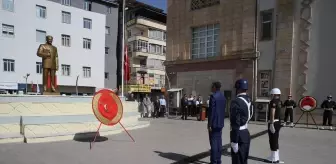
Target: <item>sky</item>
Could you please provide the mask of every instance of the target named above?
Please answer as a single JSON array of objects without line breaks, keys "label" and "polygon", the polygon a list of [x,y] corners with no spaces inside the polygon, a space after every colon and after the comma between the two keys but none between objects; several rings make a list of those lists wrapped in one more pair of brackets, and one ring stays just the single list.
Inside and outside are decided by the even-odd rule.
[{"label": "sky", "polygon": [[167,7],[167,3],[166,1],[168,0],[137,0],[137,1],[145,3],[156,7],[164,10],[165,14],[166,12]]}]

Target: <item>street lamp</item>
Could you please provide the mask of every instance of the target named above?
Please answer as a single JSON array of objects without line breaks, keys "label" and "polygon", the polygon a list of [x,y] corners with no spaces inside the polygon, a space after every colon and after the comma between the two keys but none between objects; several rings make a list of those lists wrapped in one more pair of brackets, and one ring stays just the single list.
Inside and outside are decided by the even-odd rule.
[{"label": "street lamp", "polygon": [[28,85],[27,80],[30,75],[31,74],[27,73],[26,76],[22,76],[25,78],[26,84],[26,88],[25,89],[27,95],[27,91]]}]

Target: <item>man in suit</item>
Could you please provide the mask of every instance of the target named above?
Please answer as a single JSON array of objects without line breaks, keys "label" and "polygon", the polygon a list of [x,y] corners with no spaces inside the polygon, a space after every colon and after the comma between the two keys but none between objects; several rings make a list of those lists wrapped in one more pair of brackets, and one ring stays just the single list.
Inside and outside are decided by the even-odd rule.
[{"label": "man in suit", "polygon": [[221,86],[221,82],[214,82],[211,88],[213,93],[210,97],[209,109],[208,126],[209,137],[211,149],[211,157],[210,155],[211,164],[221,164],[222,136],[222,130],[224,126],[225,109],[226,105],[226,100],[223,94],[220,90]]},{"label": "man in suit", "polygon": [[243,79],[238,79],[235,84],[236,92],[237,97],[231,101],[230,112],[231,131],[230,132],[231,148],[231,152],[232,164],[247,164],[248,160],[250,145],[250,134],[248,130],[248,123],[251,118],[253,113],[251,105],[251,101],[250,97],[246,93],[248,89],[248,84],[247,80]]},{"label": "man in suit", "polygon": [[181,100],[181,111],[182,115],[181,119],[183,120],[187,120],[188,112],[188,99],[186,94],[184,94],[184,96]]}]

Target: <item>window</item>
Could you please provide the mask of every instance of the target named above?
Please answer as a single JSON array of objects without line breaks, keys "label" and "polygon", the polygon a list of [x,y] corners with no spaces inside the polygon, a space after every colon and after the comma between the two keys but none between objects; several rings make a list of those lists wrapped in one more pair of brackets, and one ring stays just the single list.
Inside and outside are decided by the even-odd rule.
[{"label": "window", "polygon": [[271,77],[270,79],[271,71],[260,71],[259,74],[259,96],[263,97],[267,97],[269,96],[269,92],[271,88],[270,83]]},{"label": "window", "polygon": [[62,0],[62,5],[70,6],[71,4],[71,0]]},{"label": "window", "polygon": [[156,51],[156,45],[154,44],[149,44],[149,52],[151,53],[155,53]]},{"label": "window", "polygon": [[109,79],[109,73],[107,72],[104,73],[105,79]]},{"label": "window", "polygon": [[62,11],[62,23],[71,24],[71,13],[69,12]]},{"label": "window", "polygon": [[163,54],[166,54],[166,46],[163,46]]},{"label": "window", "polygon": [[152,39],[163,40],[164,40],[164,32],[157,30],[151,30],[153,29],[149,30],[148,37]]},{"label": "window", "polygon": [[191,10],[201,9],[204,8],[220,4],[220,0],[191,0]]},{"label": "window", "polygon": [[44,6],[36,5],[36,16],[39,18],[46,18],[46,7]]},{"label": "window", "polygon": [[2,0],[2,6],[3,10],[5,10],[13,12],[14,10],[14,0]]},{"label": "window", "polygon": [[65,76],[70,76],[70,72],[71,74],[70,70],[71,72],[70,68],[71,70],[70,65],[61,64],[63,65],[61,65],[62,69],[62,75]]},{"label": "window", "polygon": [[42,62],[36,62],[36,73],[38,74],[42,74],[42,71],[43,67],[42,66]]},{"label": "window", "polygon": [[141,66],[145,66],[143,67],[147,66],[147,60],[146,59],[142,59],[139,61],[140,65]]},{"label": "window", "polygon": [[83,38],[83,48],[86,49],[91,49],[91,39],[85,38]]},{"label": "window", "polygon": [[154,82],[155,86],[154,84],[155,87],[160,87],[160,75],[155,74],[154,78]]},{"label": "window", "polygon": [[132,34],[131,30],[127,30],[127,35],[129,39],[132,35]]},{"label": "window", "polygon": [[163,35],[163,40],[164,40],[168,39],[166,37],[166,32],[164,32]]},{"label": "window", "polygon": [[83,77],[88,78],[92,77],[91,76],[91,67],[83,67]]},{"label": "window", "polygon": [[91,11],[92,3],[91,1],[85,0],[83,9],[89,11]]},{"label": "window", "polygon": [[158,45],[156,45],[156,54],[161,54],[162,52],[162,46]]},{"label": "window", "polygon": [[3,59],[3,71],[8,72],[14,72],[15,70],[15,60],[9,59]]},{"label": "window", "polygon": [[2,35],[8,37],[14,37],[14,26],[12,25],[2,24]]},{"label": "window", "polygon": [[38,30],[36,30],[36,42],[43,43],[47,42],[46,41],[46,31]]},{"label": "window", "polygon": [[68,35],[62,34],[62,46],[70,47],[71,37]]},{"label": "window", "polygon": [[260,39],[263,40],[268,40],[272,39],[272,31],[273,33],[272,27],[273,29],[272,24],[273,13],[272,10],[267,10],[269,11],[262,11],[261,14],[261,29],[260,36],[261,34]]},{"label": "window", "polygon": [[112,7],[107,7],[107,13],[110,14],[112,13]]},{"label": "window", "polygon": [[147,48],[148,50],[148,42],[146,42],[148,41],[138,40],[135,42],[132,43],[137,45],[133,45],[133,47],[137,47],[136,50],[136,51],[147,52],[148,52]]},{"label": "window", "polygon": [[165,76],[164,75],[160,75],[160,83],[159,81],[160,87],[163,87],[165,84]]},{"label": "window", "polygon": [[91,29],[92,27],[92,20],[87,18],[83,18],[83,27],[87,29]]},{"label": "window", "polygon": [[192,59],[203,58],[213,57],[219,55],[220,46],[219,45],[219,24],[214,24],[216,25],[210,25],[194,28],[192,30]]},{"label": "window", "polygon": [[108,55],[109,53],[109,47],[105,47],[105,55]]},{"label": "window", "polygon": [[105,32],[108,36],[110,33],[110,27],[106,26],[105,28]]}]

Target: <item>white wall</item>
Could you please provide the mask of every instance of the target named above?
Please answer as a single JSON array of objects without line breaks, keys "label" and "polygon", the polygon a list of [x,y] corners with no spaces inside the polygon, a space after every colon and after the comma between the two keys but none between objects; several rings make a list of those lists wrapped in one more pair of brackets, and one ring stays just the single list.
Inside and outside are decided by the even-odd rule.
[{"label": "white wall", "polygon": [[335,68],[336,54],[336,48],[335,44],[336,34],[336,23],[333,18],[336,14],[335,5],[336,7],[336,0],[317,0],[313,2],[312,9],[312,23],[310,46],[310,50],[308,58],[308,82],[307,86],[309,95],[316,97],[319,101],[320,104],[323,99],[325,99],[327,95],[331,94],[336,98],[336,78],[334,72]]},{"label": "white wall", "polygon": [[[42,83],[42,75],[36,73],[36,62],[41,62],[41,58],[37,57],[36,52],[39,45],[36,41],[36,30],[42,30],[47,32],[47,35],[52,35],[54,39],[53,45],[58,48],[59,60],[58,85],[75,85],[76,77],[79,74],[79,86],[92,86],[103,89],[104,85],[105,31],[105,15],[87,11],[80,9],[66,6],[45,0],[15,0],[14,12],[9,12],[0,8],[0,25],[5,24],[14,25],[15,31],[15,37],[11,39],[0,35],[0,57],[1,59],[0,82],[10,82],[25,83],[23,76],[27,73],[31,74],[27,82],[32,81]],[[15,72],[4,72],[2,58],[15,59]],[[47,10],[47,15],[46,19],[41,19],[36,16],[36,5],[46,6]],[[71,36],[71,47],[63,47],[61,44],[61,34],[66,34]],[[61,64],[66,64],[71,65],[71,76],[61,76]],[[61,11],[71,12],[71,24],[63,24]],[[83,29],[83,17],[92,19],[92,29]],[[83,38],[90,38],[92,41],[91,50],[83,49]],[[91,78],[84,78],[82,68],[84,66],[91,67]]]}]

